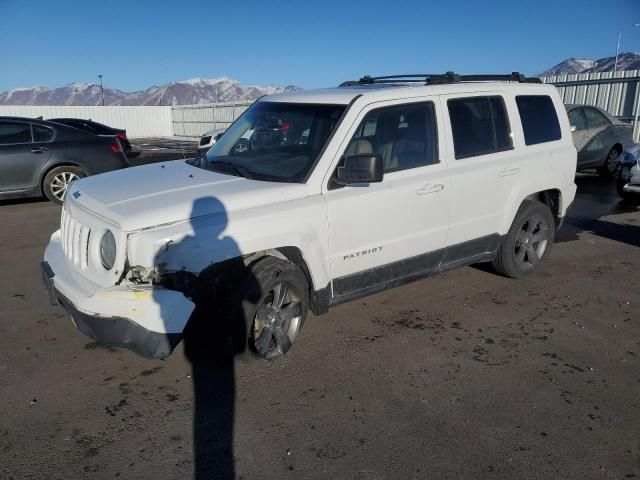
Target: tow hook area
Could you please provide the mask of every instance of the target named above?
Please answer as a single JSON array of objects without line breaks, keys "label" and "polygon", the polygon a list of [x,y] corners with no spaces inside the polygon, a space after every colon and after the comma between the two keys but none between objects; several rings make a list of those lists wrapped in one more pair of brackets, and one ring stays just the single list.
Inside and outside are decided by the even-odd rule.
[{"label": "tow hook area", "polygon": [[122,283],[126,284],[128,283],[136,285],[149,284],[158,284],[159,274],[153,269],[140,266],[131,267],[126,273],[124,281]]},{"label": "tow hook area", "polygon": [[160,286],[170,290],[174,290],[182,293],[188,298],[193,298],[195,281],[198,275],[185,271],[166,271],[164,263],[155,268],[149,268],[141,266],[132,266],[125,274],[124,280],[119,284],[122,286]]}]

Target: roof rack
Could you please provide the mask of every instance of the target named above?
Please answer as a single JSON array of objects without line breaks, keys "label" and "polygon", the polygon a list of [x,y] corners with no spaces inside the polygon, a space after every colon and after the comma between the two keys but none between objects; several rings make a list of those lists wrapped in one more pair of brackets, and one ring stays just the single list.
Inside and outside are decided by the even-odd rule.
[{"label": "roof rack", "polygon": [[542,83],[540,79],[535,77],[527,77],[517,71],[510,74],[497,74],[460,75],[450,71],[443,74],[417,74],[395,75],[372,77],[367,75],[356,81],[346,81],[339,85],[342,87],[381,84],[408,83],[422,83],[426,85],[431,85],[446,84],[464,82],[489,81],[500,81],[526,83]]}]

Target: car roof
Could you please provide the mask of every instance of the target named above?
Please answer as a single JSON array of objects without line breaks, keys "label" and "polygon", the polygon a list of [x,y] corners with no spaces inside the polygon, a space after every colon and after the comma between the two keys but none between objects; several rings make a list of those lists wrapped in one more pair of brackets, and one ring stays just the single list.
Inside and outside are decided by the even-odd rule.
[{"label": "car roof", "polygon": [[90,120],[87,120],[79,118],[65,117],[57,117],[55,118],[49,118],[48,121],[70,121],[85,122],[89,122],[94,123]]},{"label": "car roof", "polygon": [[44,120],[33,118],[26,117],[10,116],[0,116],[0,120],[8,121],[19,121],[32,122],[37,121],[35,122],[40,122],[44,121]]},{"label": "car roof", "polygon": [[0,121],[15,121],[24,122],[37,123],[50,126],[51,122],[50,121],[37,118],[22,117],[14,116],[0,116]]},{"label": "car roof", "polygon": [[622,123],[618,119],[607,111],[597,106],[585,104],[565,104],[565,109],[566,107],[567,112],[576,108],[592,108],[597,110],[603,114],[611,121],[614,123]]},{"label": "car roof", "polygon": [[347,105],[357,97],[365,96],[374,101],[422,95],[433,95],[452,94],[465,92],[502,91],[521,91],[525,89],[555,90],[555,87],[549,84],[488,81],[479,81],[477,82],[464,82],[433,85],[396,83],[392,84],[353,85],[330,88],[309,90],[302,90],[273,94],[262,97],[259,101],[295,103],[310,103]]},{"label": "car roof", "polygon": [[71,136],[76,138],[79,137],[84,137],[88,135],[97,136],[92,134],[66,125],[62,123],[58,123],[46,120],[43,120],[35,118],[11,116],[0,116],[0,121],[10,121],[27,122],[35,124],[39,124],[57,130],[59,139],[62,134],[66,137]]},{"label": "car roof", "polygon": [[597,106],[586,104],[565,104],[565,108],[568,110],[576,108],[580,108],[587,107],[594,108],[601,111],[605,113],[607,113],[606,111],[601,108]]}]

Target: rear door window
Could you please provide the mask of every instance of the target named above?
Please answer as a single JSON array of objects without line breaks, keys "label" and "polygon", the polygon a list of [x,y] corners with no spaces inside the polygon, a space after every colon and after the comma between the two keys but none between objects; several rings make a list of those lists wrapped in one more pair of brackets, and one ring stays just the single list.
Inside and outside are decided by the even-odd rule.
[{"label": "rear door window", "polygon": [[589,128],[601,128],[609,126],[610,124],[609,120],[600,112],[593,108],[584,108]]},{"label": "rear door window", "polygon": [[27,143],[31,143],[32,139],[31,134],[31,126],[29,123],[9,122],[0,122],[0,145],[5,145]]},{"label": "rear door window", "polygon": [[559,122],[553,102],[549,96],[541,95],[528,95],[526,96],[516,96],[516,101],[522,124],[526,145],[531,145],[554,141],[561,139],[561,132]]},{"label": "rear door window", "polygon": [[447,101],[451,123],[454,143],[455,158],[460,159],[513,149],[511,129],[503,98],[499,96],[479,96],[475,97],[451,99]]}]

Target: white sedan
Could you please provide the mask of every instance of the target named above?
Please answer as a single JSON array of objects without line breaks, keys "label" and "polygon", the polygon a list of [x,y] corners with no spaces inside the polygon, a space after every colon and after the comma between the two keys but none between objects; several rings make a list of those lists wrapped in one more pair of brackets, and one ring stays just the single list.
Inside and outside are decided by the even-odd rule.
[{"label": "white sedan", "polygon": [[219,129],[214,129],[206,132],[200,139],[198,146],[198,151],[202,153],[205,152],[214,145],[226,130],[226,128],[221,128]]}]

